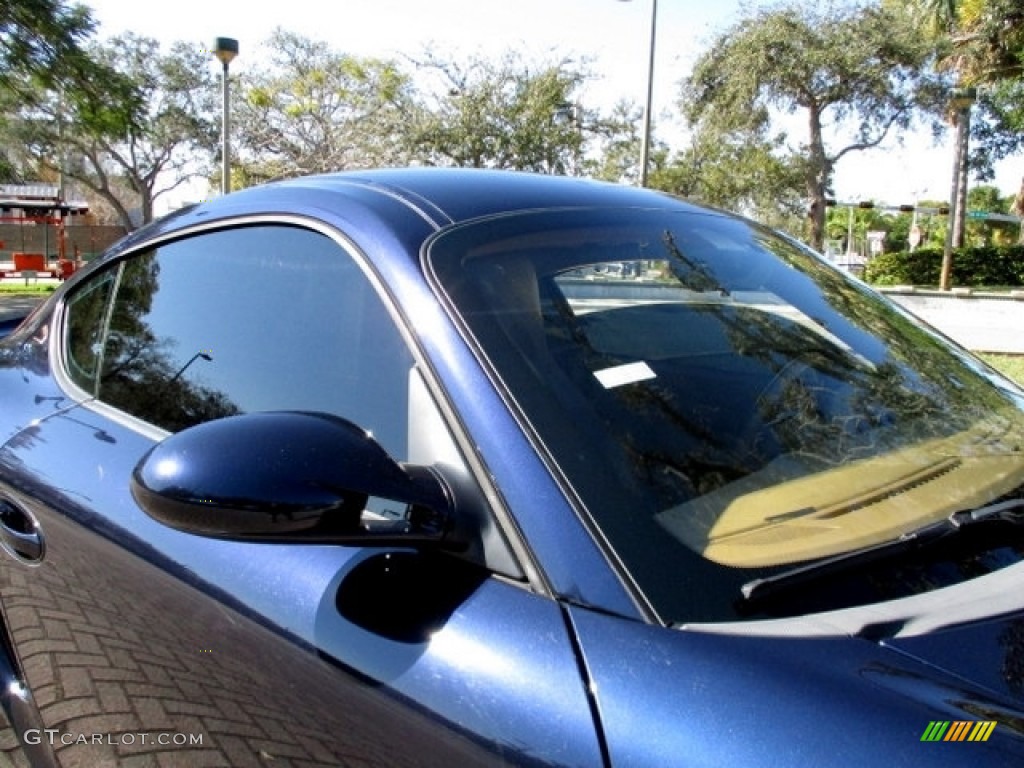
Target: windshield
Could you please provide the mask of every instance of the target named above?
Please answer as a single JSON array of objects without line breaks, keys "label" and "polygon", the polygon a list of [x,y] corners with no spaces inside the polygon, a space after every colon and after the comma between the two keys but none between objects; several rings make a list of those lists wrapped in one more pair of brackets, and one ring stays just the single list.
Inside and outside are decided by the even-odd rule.
[{"label": "windshield", "polygon": [[630,209],[539,212],[496,218],[451,229],[432,242],[427,259],[438,282],[576,502],[665,619],[676,622],[732,618],[737,585],[775,570],[886,542],[956,512],[1019,493],[1024,482],[1024,397],[970,356],[962,355],[887,302],[794,243],[744,221],[713,213]]}]

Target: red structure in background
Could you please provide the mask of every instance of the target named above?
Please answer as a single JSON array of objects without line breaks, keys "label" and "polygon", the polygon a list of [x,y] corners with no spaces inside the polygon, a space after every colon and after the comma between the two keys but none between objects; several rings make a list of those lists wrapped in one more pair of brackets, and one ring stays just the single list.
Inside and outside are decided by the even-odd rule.
[{"label": "red structure in background", "polygon": [[[83,203],[74,203],[63,200],[58,187],[46,185],[0,185],[0,223],[13,223],[22,226],[40,226],[53,227],[56,234],[56,262],[52,264],[48,253],[14,251],[11,255],[13,261],[0,264],[0,280],[9,275],[48,274],[53,278],[66,279],[83,265],[76,248],[73,258],[68,258],[66,251],[65,221],[68,216],[88,214],[88,206]],[[5,245],[0,241],[0,250]]]}]

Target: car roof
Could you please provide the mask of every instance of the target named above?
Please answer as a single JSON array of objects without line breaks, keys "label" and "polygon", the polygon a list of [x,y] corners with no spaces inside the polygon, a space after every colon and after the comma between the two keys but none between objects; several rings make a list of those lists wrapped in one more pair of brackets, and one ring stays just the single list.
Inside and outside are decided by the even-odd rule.
[{"label": "car roof", "polygon": [[334,207],[344,198],[347,205],[358,204],[372,208],[385,206],[384,199],[397,200],[418,211],[438,228],[484,216],[538,209],[606,207],[641,207],[703,209],[658,191],[589,179],[505,170],[458,168],[414,167],[340,172],[294,178],[245,189],[212,201],[209,205],[243,205],[254,208],[290,196],[302,196],[306,202],[328,209]]},{"label": "car roof", "polygon": [[[111,249],[111,256],[147,239],[176,232],[192,225],[267,213],[290,213],[344,211],[359,220],[361,232],[385,229],[402,230],[416,241],[426,235],[411,233],[423,226],[429,231],[478,218],[522,211],[579,208],[645,208],[722,213],[685,202],[664,192],[596,180],[509,170],[457,168],[415,167],[349,171],[299,177],[247,188],[171,213],[126,237]],[[410,226],[412,218],[420,222],[418,226]]]},{"label": "car roof", "polygon": [[662,192],[581,178],[502,170],[455,168],[410,168],[349,172],[315,177],[327,186],[338,183],[355,183],[385,188],[409,200],[427,201],[447,219],[447,223],[456,223],[484,216],[525,210],[579,207],[640,207],[690,206]]}]

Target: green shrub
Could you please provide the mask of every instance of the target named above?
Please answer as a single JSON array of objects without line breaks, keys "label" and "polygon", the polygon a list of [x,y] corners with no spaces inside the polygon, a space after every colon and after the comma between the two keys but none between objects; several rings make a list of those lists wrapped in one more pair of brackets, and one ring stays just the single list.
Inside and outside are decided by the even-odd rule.
[{"label": "green shrub", "polygon": [[[992,286],[1024,286],[1024,245],[990,246],[955,249],[952,259],[951,281],[954,285],[971,287]],[[867,282],[879,285],[905,285],[938,286],[943,253],[941,249],[927,248],[909,252],[886,253],[873,257],[868,263],[864,272],[864,278]]]},{"label": "green shrub", "polygon": [[0,283],[0,294],[7,295],[17,294],[28,295],[40,295],[54,292],[58,286],[52,283],[36,284],[38,283],[26,284],[18,279],[9,279]]}]

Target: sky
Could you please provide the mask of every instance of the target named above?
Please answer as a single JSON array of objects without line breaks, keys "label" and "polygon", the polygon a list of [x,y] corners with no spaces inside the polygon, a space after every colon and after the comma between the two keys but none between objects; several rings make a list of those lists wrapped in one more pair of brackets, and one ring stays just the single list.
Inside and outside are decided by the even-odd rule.
[{"label": "sky", "polygon": [[[182,39],[207,48],[217,36],[236,38],[241,51],[230,67],[234,73],[261,61],[260,46],[276,27],[329,43],[333,49],[356,55],[403,59],[431,50],[445,58],[473,55],[495,56],[512,48],[540,61],[565,56],[588,59],[597,78],[583,94],[588,103],[606,109],[622,98],[644,103],[650,41],[652,0],[276,0],[172,0],[155,4],[136,0],[78,0],[92,9],[102,38],[129,31],[168,43]],[[952,168],[951,134],[936,143],[927,130],[903,135],[902,145],[890,139],[883,149],[848,154],[838,164],[834,186],[838,201],[872,200],[893,205],[948,198]],[[680,81],[716,34],[737,21],[743,8],[774,4],[750,0],[662,0],[658,3],[653,108],[656,135],[681,139],[681,127],[671,124]],[[1024,155],[1001,162],[994,183],[1005,196],[1018,192],[1024,172]],[[211,57],[211,68],[219,71],[221,65]]]}]

